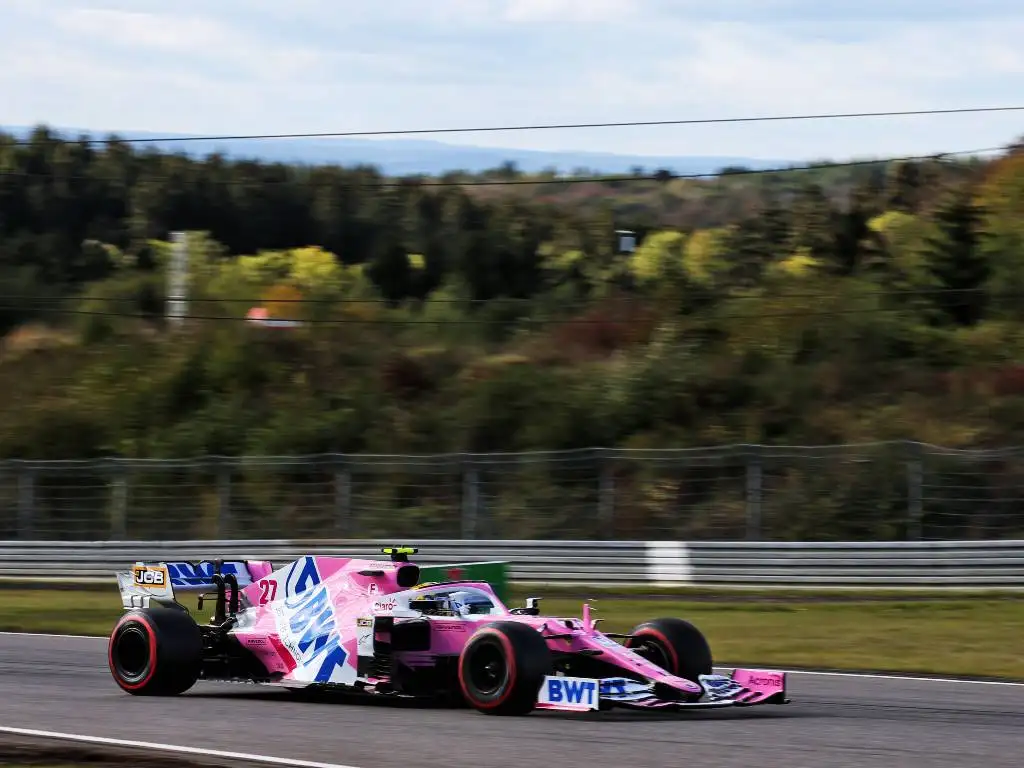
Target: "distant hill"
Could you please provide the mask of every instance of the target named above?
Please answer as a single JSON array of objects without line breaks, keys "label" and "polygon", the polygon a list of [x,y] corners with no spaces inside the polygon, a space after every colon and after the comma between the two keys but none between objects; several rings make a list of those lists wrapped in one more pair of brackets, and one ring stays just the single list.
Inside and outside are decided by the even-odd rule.
[{"label": "distant hill", "polygon": [[[512,162],[521,172],[532,173],[552,170],[564,174],[584,169],[593,173],[626,174],[640,167],[646,172],[665,169],[678,174],[716,173],[726,167],[768,168],[789,165],[790,160],[743,157],[686,155],[676,156],[651,156],[572,151],[544,151],[481,147],[453,144],[429,140],[379,139],[295,139],[291,140],[244,140],[219,142],[207,140],[154,142],[148,145],[166,152],[183,152],[196,158],[219,152],[229,158],[312,165],[335,164],[344,166],[365,165],[377,166],[385,175],[437,175],[452,171],[480,173]],[[54,126],[50,129],[64,138],[75,138],[86,135],[94,139],[104,139],[114,134],[123,139],[191,138],[190,134],[168,134],[139,131],[99,131]],[[30,127],[19,126],[0,129],[21,139],[32,133]]]}]

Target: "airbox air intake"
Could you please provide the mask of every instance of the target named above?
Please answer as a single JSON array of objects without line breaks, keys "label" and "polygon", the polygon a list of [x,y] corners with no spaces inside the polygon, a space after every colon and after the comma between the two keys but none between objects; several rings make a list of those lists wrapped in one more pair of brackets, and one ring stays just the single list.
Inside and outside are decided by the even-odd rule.
[{"label": "airbox air intake", "polygon": [[407,589],[412,587],[419,583],[420,577],[420,570],[418,566],[410,564],[400,566],[397,571],[396,578],[398,585],[402,588]]}]

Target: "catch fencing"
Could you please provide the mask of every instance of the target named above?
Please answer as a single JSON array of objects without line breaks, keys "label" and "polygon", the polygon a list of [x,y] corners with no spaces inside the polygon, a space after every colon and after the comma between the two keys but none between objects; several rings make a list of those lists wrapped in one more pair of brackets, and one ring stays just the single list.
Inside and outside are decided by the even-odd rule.
[{"label": "catch fencing", "polygon": [[583,540],[788,541],[869,541],[1008,540],[1024,538],[1024,451],[1020,448],[968,451],[908,442],[816,447],[741,445],[687,449],[595,449],[522,453],[407,456],[330,455],[275,457],[0,462],[0,540],[94,540],[364,538]]},{"label": "catch fencing", "polygon": [[[421,549],[414,561],[426,565],[489,561],[507,562],[509,582],[524,584],[673,587],[692,586],[821,587],[1024,588],[1024,541],[981,542],[809,543],[713,543],[666,541],[599,542],[587,541],[487,541],[437,540],[401,542]],[[52,583],[87,581],[113,582],[113,573],[136,561],[227,559],[260,559],[282,564],[305,554],[377,557],[388,541],[344,540],[301,541],[279,540],[249,541],[121,542],[0,542],[0,578],[45,580]]]}]

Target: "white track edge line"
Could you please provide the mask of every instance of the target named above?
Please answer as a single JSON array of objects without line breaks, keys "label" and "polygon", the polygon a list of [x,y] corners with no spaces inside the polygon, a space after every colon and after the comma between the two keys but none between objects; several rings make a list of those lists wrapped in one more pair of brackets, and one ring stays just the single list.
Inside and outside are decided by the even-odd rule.
[{"label": "white track edge line", "polygon": [[193,747],[75,734],[0,726],[0,734],[6,733],[12,735],[60,740],[109,746],[147,749],[164,752],[249,761],[296,768],[354,768],[356,767],[338,764],[233,752]]},{"label": "white track edge line", "polygon": [[[807,670],[803,669],[797,670],[780,668],[769,665],[747,667],[780,672],[789,675],[797,675],[827,677],[861,678],[866,679],[955,684],[1024,687],[1024,682],[992,680],[980,680],[957,678],[929,677],[880,673],[826,671]],[[737,667],[716,667],[721,670],[731,670]]]},{"label": "white track edge line", "polygon": [[1017,687],[1024,687],[1024,682],[988,680],[978,680],[954,678],[926,677],[892,674],[802,670],[790,670],[780,669],[776,671],[794,675],[830,677],[864,678],[880,680],[889,680],[923,682],[932,682],[952,684],[962,684]]},{"label": "white track edge line", "polygon": [[[784,669],[761,664],[761,668],[770,669],[788,674],[795,675],[830,677],[839,677],[940,683],[1019,687],[1024,687],[1024,682],[987,680],[977,680],[956,678],[928,677],[880,673],[825,671]],[[107,641],[106,637],[100,636],[18,632],[0,632],[0,636],[44,637]],[[721,669],[733,669],[736,667],[717,667]]]}]

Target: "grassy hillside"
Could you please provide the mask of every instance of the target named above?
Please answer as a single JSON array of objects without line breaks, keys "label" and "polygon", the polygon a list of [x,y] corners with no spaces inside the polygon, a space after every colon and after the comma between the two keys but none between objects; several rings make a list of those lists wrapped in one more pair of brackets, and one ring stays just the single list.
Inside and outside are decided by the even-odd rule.
[{"label": "grassy hillside", "polygon": [[[564,449],[590,446],[673,447],[742,442],[820,444],[909,438],[962,448],[1018,443],[1024,426],[1021,301],[1024,278],[1024,154],[1016,152],[987,163],[932,162],[717,179],[462,187],[382,180],[369,170],[300,169],[136,153],[124,145],[97,150],[40,135],[29,145],[0,144],[0,281],[0,457],[29,459],[361,452],[384,453]],[[192,229],[190,319],[179,329],[163,322],[170,230]],[[302,325],[288,329],[253,326],[243,318],[256,305]],[[643,239],[635,254],[616,252],[615,228],[635,228]],[[551,486],[552,497],[568,503],[572,491]],[[645,485],[643,499],[663,492]]]}]

